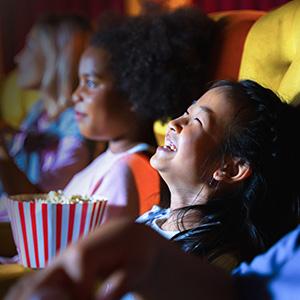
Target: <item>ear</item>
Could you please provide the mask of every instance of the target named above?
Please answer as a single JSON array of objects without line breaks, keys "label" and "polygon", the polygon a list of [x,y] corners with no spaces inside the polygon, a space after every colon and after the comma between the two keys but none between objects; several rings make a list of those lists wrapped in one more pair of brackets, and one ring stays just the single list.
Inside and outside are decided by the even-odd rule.
[{"label": "ear", "polygon": [[234,158],[229,160],[228,160],[222,167],[216,170],[213,174],[213,178],[217,181],[221,182],[222,181],[228,183],[233,183],[240,182],[246,179],[252,174],[252,170],[249,164],[248,163],[243,161],[239,158]]}]

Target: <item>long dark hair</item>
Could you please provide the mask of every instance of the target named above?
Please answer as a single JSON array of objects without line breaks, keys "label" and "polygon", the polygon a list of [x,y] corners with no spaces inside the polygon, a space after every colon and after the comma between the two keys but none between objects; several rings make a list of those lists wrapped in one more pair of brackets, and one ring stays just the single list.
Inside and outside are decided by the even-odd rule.
[{"label": "long dark hair", "polygon": [[297,225],[298,217],[294,207],[299,207],[299,184],[297,174],[299,163],[299,149],[292,140],[296,138],[300,120],[299,110],[284,103],[271,91],[250,80],[240,81],[241,82],[219,81],[213,84],[210,88],[221,87],[226,87],[228,101],[232,101],[239,109],[219,149],[219,160],[226,156],[236,157],[249,164],[252,170],[252,174],[235,193],[211,198],[206,205],[196,205],[185,208],[180,212],[178,221],[183,224],[182,220],[187,212],[193,209],[200,210],[203,216],[198,227],[188,230],[183,230],[172,239],[179,242],[184,250],[199,255],[204,255],[211,261],[223,254],[230,252],[237,255],[240,260],[248,260],[271,245],[283,235]]}]

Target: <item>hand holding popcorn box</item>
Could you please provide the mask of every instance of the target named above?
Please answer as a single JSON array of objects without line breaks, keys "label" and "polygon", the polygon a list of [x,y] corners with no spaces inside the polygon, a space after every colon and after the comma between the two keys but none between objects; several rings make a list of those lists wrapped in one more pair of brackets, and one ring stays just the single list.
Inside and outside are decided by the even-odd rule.
[{"label": "hand holding popcorn box", "polygon": [[67,245],[76,241],[82,236],[84,236],[100,225],[106,208],[107,201],[103,199],[95,199],[91,197],[74,196],[68,197],[59,191],[46,194],[18,195],[7,198],[7,204],[10,221],[15,242],[20,258],[21,263],[26,267],[35,268],[44,268],[50,261],[54,257],[61,251],[67,247]]}]

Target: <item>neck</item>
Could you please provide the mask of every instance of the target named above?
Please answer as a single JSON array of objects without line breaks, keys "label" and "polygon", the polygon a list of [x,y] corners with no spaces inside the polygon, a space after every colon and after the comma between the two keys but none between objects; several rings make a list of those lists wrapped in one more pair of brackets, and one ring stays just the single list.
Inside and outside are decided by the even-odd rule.
[{"label": "neck", "polygon": [[177,230],[181,231],[191,229],[197,227],[201,221],[203,217],[201,210],[192,209],[187,211],[182,212],[182,210],[178,209],[176,210],[171,210],[169,217],[164,222],[161,226],[162,230],[173,231],[177,231]]},{"label": "neck", "polygon": [[195,186],[187,185],[183,185],[179,183],[174,183],[176,184],[168,185],[170,190],[171,196],[170,206],[171,210],[174,210],[194,205],[205,204],[208,200],[211,193],[210,189],[204,184],[199,184]]},{"label": "neck", "polygon": [[135,128],[129,128],[126,133],[126,134],[121,137],[114,139],[109,141],[108,146],[109,149],[114,153],[122,152],[126,151],[140,143],[145,143],[155,147],[157,146],[154,133],[153,130],[153,123],[147,125],[145,124],[139,126],[135,126]]},{"label": "neck", "polygon": [[210,193],[206,186],[202,184],[195,187],[187,186],[183,187],[179,184],[174,184],[171,186],[169,185],[171,195],[170,208],[170,217],[166,220],[162,226],[162,229],[167,230],[181,230],[190,229],[196,227],[200,222],[203,216],[200,210],[192,209],[181,215],[183,208],[187,208],[191,206],[204,204],[208,201]]}]

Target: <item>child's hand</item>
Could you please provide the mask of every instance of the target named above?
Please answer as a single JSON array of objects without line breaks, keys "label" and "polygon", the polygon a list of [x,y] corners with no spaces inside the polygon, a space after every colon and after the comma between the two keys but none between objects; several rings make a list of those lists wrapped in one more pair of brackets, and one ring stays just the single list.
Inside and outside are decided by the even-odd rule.
[{"label": "child's hand", "polygon": [[49,266],[45,270],[34,273],[25,278],[12,288],[6,299],[11,300],[16,299],[20,300],[31,299],[92,299],[96,297],[94,291],[101,280],[103,283],[98,291],[98,299],[120,299],[120,297],[130,291],[135,291],[147,289],[151,286],[151,281],[156,282],[158,269],[160,258],[160,244],[169,243],[145,225],[135,224],[126,220],[120,220],[105,225],[92,233],[85,239],[80,241],[76,246],[71,246]]},{"label": "child's hand", "polygon": [[[83,299],[118,300],[128,292],[133,292],[142,300],[164,300],[168,299],[179,300],[185,299],[194,300],[201,298],[209,300],[213,299],[234,300],[232,285],[228,274],[202,262],[199,258],[183,253],[174,243],[166,240],[148,227],[141,224],[136,224],[126,220],[119,220],[110,222],[92,233],[76,245],[71,246],[48,267],[24,279],[12,288],[5,300],[48,299],[60,300],[65,299]],[[95,295],[95,288],[99,282],[102,282],[100,289]]]}]

